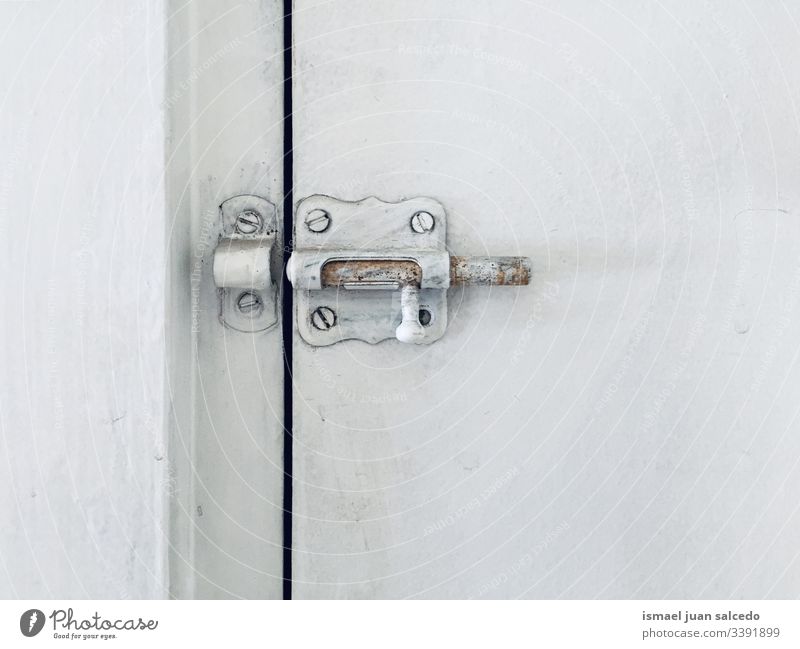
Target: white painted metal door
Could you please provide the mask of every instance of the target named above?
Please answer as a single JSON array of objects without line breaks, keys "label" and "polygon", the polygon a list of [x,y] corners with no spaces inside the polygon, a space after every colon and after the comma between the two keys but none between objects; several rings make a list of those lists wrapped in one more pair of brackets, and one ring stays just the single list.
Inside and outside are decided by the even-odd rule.
[{"label": "white painted metal door", "polygon": [[534,258],[533,287],[451,290],[448,332],[431,346],[345,342],[318,349],[294,338],[294,471],[293,596],[300,597],[569,597],[795,597],[800,576],[796,415],[800,396],[796,327],[800,266],[798,91],[797,7],[763,2],[723,3],[468,2],[413,0],[294,1],[294,199],[322,193],[342,199],[433,197],[448,211],[448,248],[456,254],[516,254]]}]

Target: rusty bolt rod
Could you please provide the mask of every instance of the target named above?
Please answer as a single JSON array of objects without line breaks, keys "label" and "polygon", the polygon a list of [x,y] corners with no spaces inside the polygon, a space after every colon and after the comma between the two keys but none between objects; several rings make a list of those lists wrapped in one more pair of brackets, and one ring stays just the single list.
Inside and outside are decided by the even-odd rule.
[{"label": "rusty bolt rod", "polygon": [[[414,261],[386,259],[354,259],[330,261],[322,269],[322,285],[328,287],[353,286],[371,286],[382,287],[394,285],[398,289],[403,286],[420,286],[422,275],[421,269]],[[518,286],[530,284],[531,264],[529,259],[524,257],[461,257],[453,256],[450,260],[450,274],[451,286],[474,285]]]},{"label": "rusty bolt rod", "polygon": [[532,272],[530,259],[523,257],[468,257],[450,256],[450,270],[451,286],[474,285],[520,286],[529,284]]}]

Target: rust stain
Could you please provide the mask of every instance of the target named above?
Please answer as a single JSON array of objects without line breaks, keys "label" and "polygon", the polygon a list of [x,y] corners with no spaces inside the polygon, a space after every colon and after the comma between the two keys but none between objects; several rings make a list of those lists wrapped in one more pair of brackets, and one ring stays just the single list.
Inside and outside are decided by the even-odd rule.
[{"label": "rust stain", "polygon": [[367,285],[393,283],[403,286],[420,286],[422,271],[419,265],[413,261],[403,260],[388,260],[369,259],[365,260],[340,260],[330,261],[324,265],[321,275],[322,286],[334,287],[352,283]]},{"label": "rust stain", "polygon": [[520,286],[530,284],[531,268],[530,259],[523,257],[466,257],[452,256],[450,260],[450,268],[451,286],[464,285],[479,285]]},{"label": "rust stain", "polygon": [[[330,261],[324,265],[321,275],[322,285],[326,287],[337,287],[351,284],[367,286],[421,286],[422,270],[415,261],[384,259],[354,259]],[[531,274],[530,259],[523,257],[467,257],[451,256],[450,261],[450,286],[471,285],[521,286],[530,284]]]}]

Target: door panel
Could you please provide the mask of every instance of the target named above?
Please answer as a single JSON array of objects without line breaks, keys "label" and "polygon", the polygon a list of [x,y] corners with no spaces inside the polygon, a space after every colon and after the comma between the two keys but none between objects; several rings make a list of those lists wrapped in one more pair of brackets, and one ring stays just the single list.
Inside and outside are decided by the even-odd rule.
[{"label": "door panel", "polygon": [[753,2],[733,9],[722,3],[653,5],[503,1],[491,3],[296,0],[294,19],[295,200],[322,193],[342,199],[433,197],[448,210],[448,245],[452,253],[528,255],[534,259],[533,287],[450,290],[448,331],[433,346],[347,342],[320,349],[294,340],[294,597],[792,597],[800,572],[793,543],[800,533],[795,495],[800,484],[795,428],[800,392],[796,337],[790,336],[800,289],[798,203],[798,83],[782,67],[798,53],[790,25],[798,11]]},{"label": "door panel", "polygon": [[171,118],[168,165],[170,215],[169,219],[171,327],[168,333],[170,356],[171,441],[172,539],[170,558],[171,595],[184,598],[280,598],[282,581],[282,503],[283,367],[280,323],[263,333],[242,333],[221,325],[219,300],[212,275],[213,252],[220,234],[220,203],[235,195],[256,194],[279,206],[282,198],[282,43],[280,2],[224,2],[172,3],[169,24],[171,54],[167,106]]},{"label": "door panel", "polygon": [[163,1],[133,4],[123,1],[63,2],[0,2],[0,247],[0,600],[159,598],[166,593],[164,495],[165,455],[163,427],[164,393],[164,140],[163,119],[165,42]]}]

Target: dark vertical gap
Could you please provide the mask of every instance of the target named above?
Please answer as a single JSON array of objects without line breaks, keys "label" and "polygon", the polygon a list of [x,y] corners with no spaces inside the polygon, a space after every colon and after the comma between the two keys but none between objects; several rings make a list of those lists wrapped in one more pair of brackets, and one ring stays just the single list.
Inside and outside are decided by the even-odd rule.
[{"label": "dark vertical gap", "polygon": [[[292,525],[293,503],[293,318],[294,314],[293,299],[293,288],[289,282],[284,268],[282,275],[282,333],[284,356],[283,391],[284,424],[283,445],[284,453],[282,534],[283,550],[283,599],[292,599]],[[292,0],[283,0],[283,145],[284,149],[283,166],[283,232],[284,266],[293,249],[293,163],[292,84]]]}]

